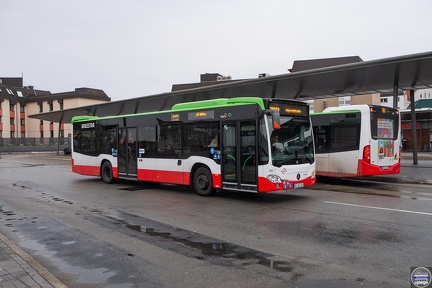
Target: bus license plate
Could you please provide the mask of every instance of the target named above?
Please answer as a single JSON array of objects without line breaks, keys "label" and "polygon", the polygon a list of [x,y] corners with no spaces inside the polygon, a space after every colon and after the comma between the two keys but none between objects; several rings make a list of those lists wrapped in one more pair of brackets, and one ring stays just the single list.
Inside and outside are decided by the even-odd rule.
[{"label": "bus license plate", "polygon": [[304,187],[304,183],[296,183],[295,185],[294,183],[294,188],[299,188]]},{"label": "bus license plate", "polygon": [[384,170],[388,170],[389,168],[389,166],[383,166],[382,169]]}]

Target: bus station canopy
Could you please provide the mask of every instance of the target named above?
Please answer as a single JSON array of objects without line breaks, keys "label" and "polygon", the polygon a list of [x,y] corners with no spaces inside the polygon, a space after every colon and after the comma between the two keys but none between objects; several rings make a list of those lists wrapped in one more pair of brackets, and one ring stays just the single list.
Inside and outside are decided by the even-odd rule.
[{"label": "bus station canopy", "polygon": [[219,98],[242,97],[257,97],[307,100],[321,98],[349,96],[377,93],[386,93],[393,92],[395,87],[400,90],[406,90],[432,88],[432,51],[422,53],[334,66],[247,80],[224,82],[209,86],[159,94],[100,104],[31,115],[29,117],[53,122],[70,123],[72,117],[81,115],[104,116],[111,116],[172,109],[173,104]]}]

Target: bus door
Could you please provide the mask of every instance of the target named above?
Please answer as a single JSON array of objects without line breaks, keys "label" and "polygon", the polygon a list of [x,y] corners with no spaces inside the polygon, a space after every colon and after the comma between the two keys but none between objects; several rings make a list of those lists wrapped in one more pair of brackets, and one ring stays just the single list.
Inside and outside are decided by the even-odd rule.
[{"label": "bus door", "polygon": [[132,128],[120,128],[118,133],[119,137],[118,144],[119,142],[118,153],[118,165],[119,177],[133,178],[136,179],[137,175],[137,158],[136,131],[136,127]]},{"label": "bus door", "polygon": [[223,188],[229,190],[237,190],[253,192],[257,192],[257,172],[256,149],[256,125],[255,121],[249,121],[245,122],[230,122],[222,123],[222,156],[221,167]]}]

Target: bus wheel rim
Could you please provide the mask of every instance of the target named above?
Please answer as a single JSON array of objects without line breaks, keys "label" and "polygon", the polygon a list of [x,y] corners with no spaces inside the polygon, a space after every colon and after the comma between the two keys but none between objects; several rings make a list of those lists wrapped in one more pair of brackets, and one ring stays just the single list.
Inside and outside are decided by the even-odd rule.
[{"label": "bus wheel rim", "polygon": [[199,176],[197,180],[197,186],[201,189],[206,189],[208,187],[209,183],[208,177],[206,175],[203,174],[199,175]]}]

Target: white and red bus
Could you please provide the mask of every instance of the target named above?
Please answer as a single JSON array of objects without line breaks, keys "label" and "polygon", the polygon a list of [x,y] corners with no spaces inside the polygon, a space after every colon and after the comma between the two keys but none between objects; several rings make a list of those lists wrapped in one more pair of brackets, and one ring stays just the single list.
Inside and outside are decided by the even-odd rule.
[{"label": "white and red bus", "polygon": [[400,173],[401,138],[400,133],[400,115],[397,109],[387,107],[371,105],[349,105],[347,106],[325,108],[324,112],[311,114],[314,131],[317,175],[333,177],[358,177]]},{"label": "white and red bus", "polygon": [[[315,169],[313,137],[308,104],[299,101],[278,99],[266,99],[255,97],[228,98],[176,104],[171,110],[137,114],[105,117],[87,116],[77,116],[73,118],[72,170],[80,174],[100,177],[105,183],[110,183],[115,179],[128,179],[186,185],[190,185],[198,194],[206,196],[218,189],[251,192],[268,192],[308,186],[315,184]],[[270,140],[277,132],[284,153],[273,153]]]}]

